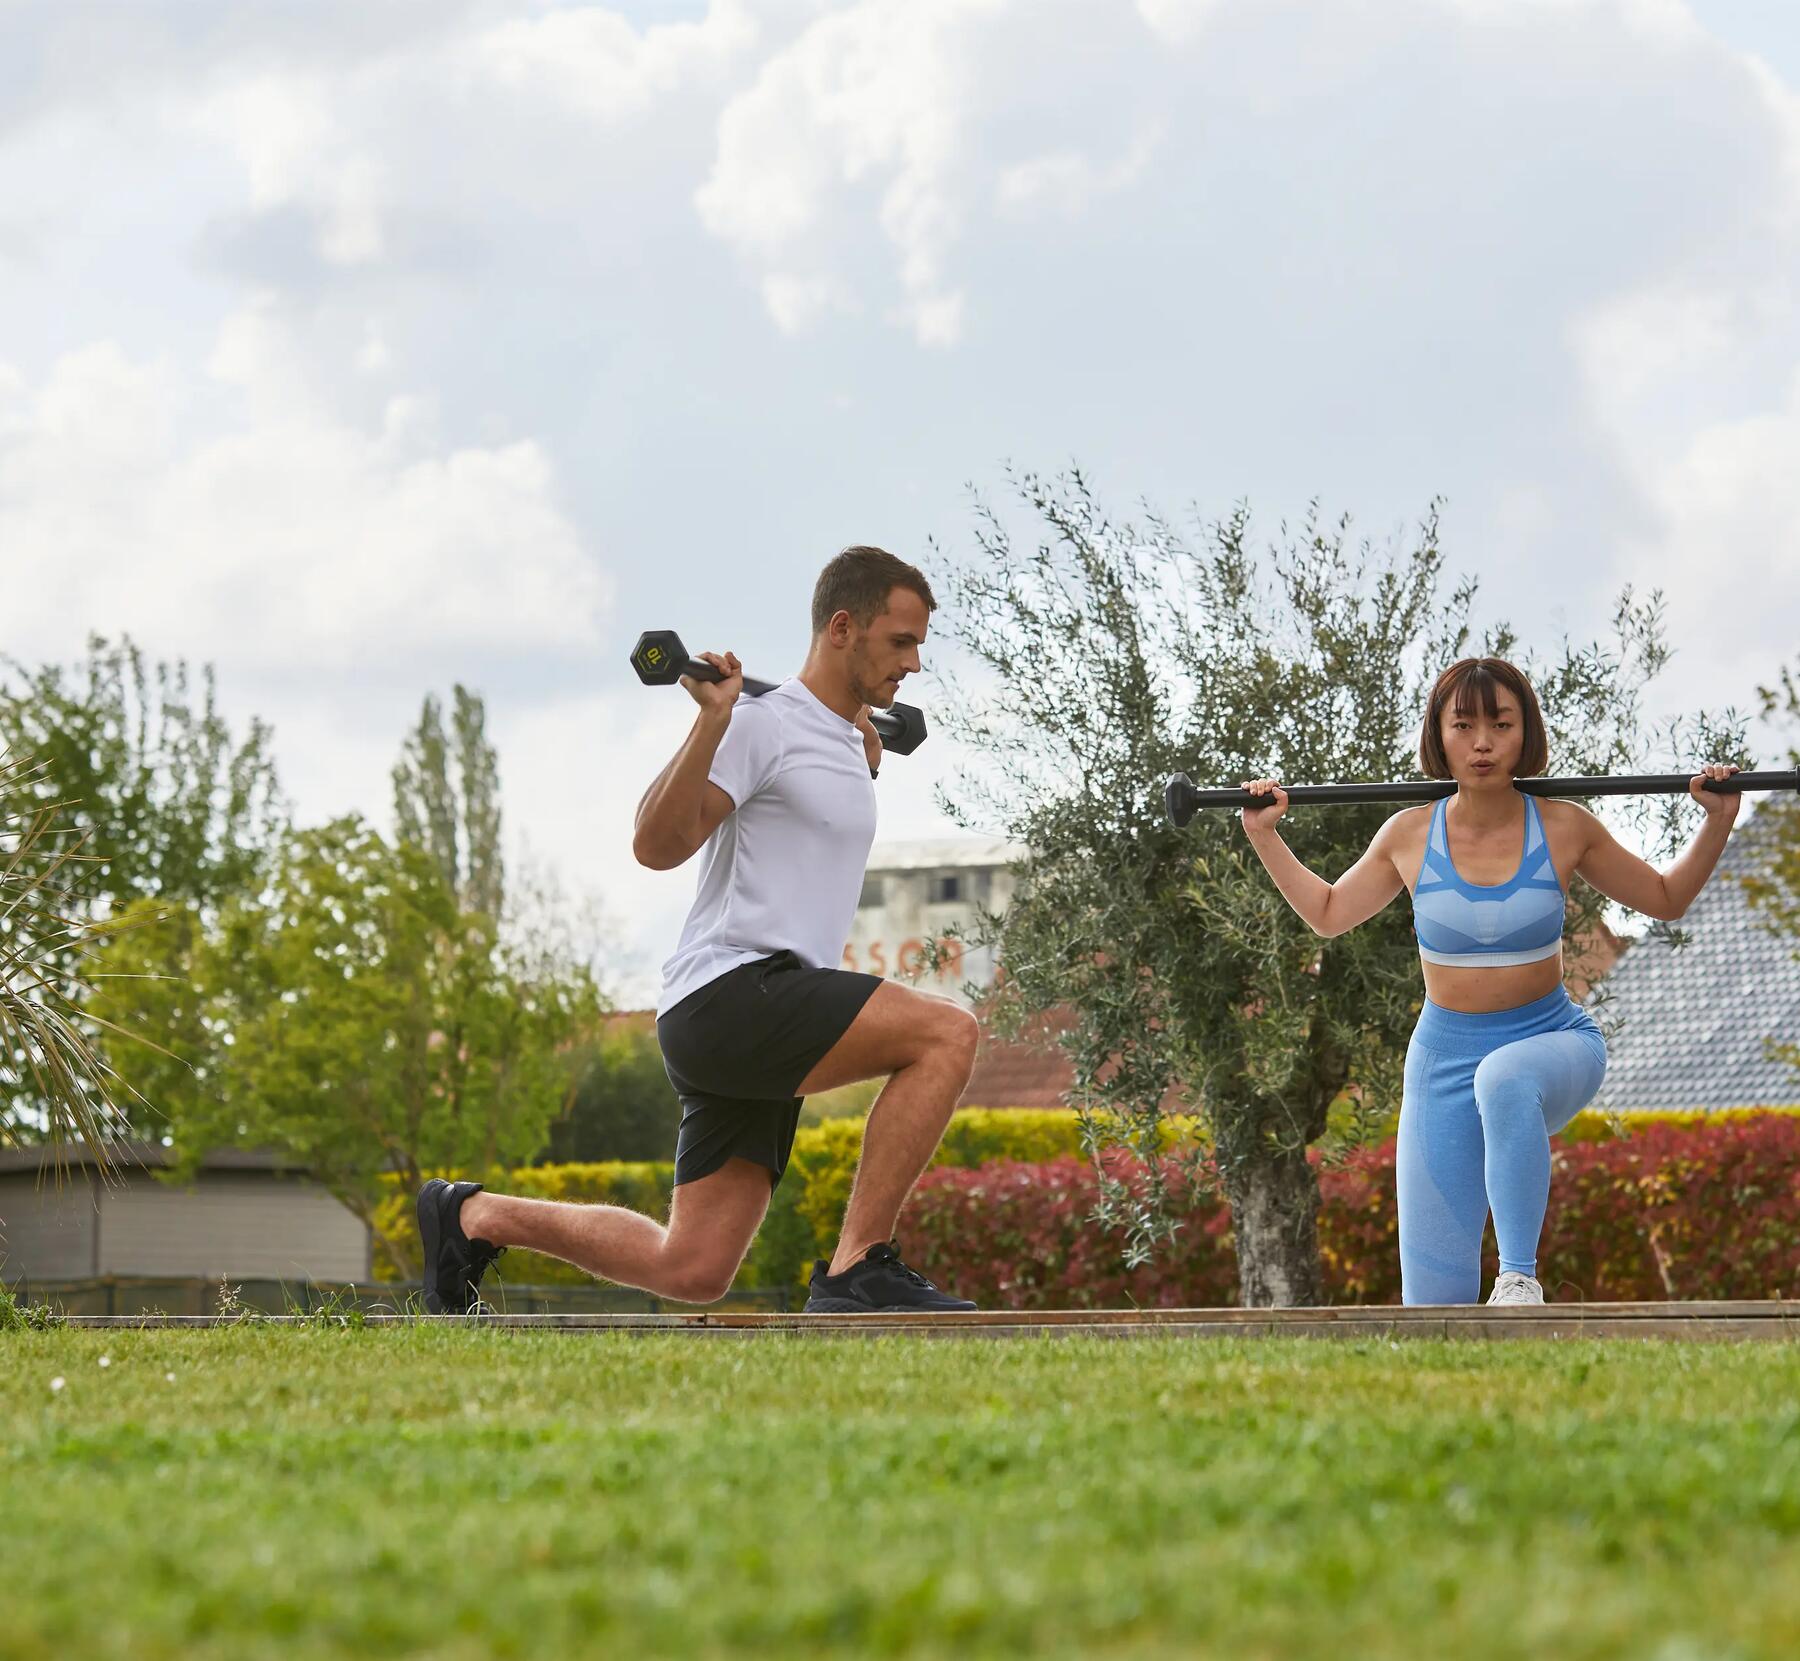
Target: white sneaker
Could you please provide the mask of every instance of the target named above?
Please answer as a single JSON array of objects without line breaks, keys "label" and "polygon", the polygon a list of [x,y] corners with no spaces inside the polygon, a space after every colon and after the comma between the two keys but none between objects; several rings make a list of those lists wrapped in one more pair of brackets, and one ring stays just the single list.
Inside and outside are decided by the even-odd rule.
[{"label": "white sneaker", "polygon": [[1535,1278],[1514,1271],[1503,1271],[1498,1276],[1488,1300],[1488,1305],[1543,1305],[1545,1301],[1541,1285]]}]

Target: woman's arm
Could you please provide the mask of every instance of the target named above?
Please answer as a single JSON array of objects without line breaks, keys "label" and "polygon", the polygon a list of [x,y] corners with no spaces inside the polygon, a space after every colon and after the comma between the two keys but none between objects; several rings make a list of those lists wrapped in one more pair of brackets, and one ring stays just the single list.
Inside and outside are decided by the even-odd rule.
[{"label": "woman's arm", "polygon": [[1575,871],[1609,899],[1664,922],[1680,919],[1710,876],[1725,847],[1741,801],[1740,793],[1706,793],[1700,788],[1705,779],[1728,777],[1739,770],[1735,765],[1710,764],[1690,782],[1690,791],[1708,815],[1699,832],[1667,872],[1661,872],[1619,844],[1601,820],[1577,804],[1567,804],[1579,817],[1589,837],[1575,865]]},{"label": "woman's arm", "polygon": [[1392,901],[1405,887],[1392,857],[1393,830],[1401,814],[1389,819],[1377,833],[1364,855],[1335,883],[1328,882],[1306,867],[1282,841],[1276,828],[1288,805],[1287,793],[1271,780],[1248,781],[1243,788],[1272,797],[1273,807],[1244,811],[1240,817],[1247,837],[1278,888],[1298,915],[1318,934],[1329,937],[1339,935],[1368,920]]}]

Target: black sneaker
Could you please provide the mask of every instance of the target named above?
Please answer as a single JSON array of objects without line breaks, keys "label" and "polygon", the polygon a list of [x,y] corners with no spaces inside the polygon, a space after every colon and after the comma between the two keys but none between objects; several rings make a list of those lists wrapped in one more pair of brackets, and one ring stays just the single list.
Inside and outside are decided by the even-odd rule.
[{"label": "black sneaker", "polygon": [[861,1259],[840,1275],[828,1275],[828,1262],[817,1260],[809,1281],[809,1296],[804,1308],[807,1313],[918,1312],[926,1313],[974,1312],[976,1303],[943,1293],[923,1275],[905,1265],[892,1242],[873,1245]]},{"label": "black sneaker", "polygon": [[423,1249],[424,1304],[430,1314],[469,1315],[479,1303],[478,1287],[484,1271],[505,1251],[483,1240],[469,1240],[458,1219],[463,1201],[483,1187],[480,1183],[432,1179],[423,1185],[417,1198],[417,1218]]}]

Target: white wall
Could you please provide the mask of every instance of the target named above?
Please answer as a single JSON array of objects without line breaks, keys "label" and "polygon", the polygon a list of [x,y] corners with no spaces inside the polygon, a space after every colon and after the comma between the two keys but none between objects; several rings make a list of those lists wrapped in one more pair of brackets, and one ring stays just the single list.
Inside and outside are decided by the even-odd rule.
[{"label": "white wall", "polygon": [[364,1280],[370,1274],[370,1245],[366,1228],[324,1189],[294,1177],[262,1172],[203,1171],[194,1189],[171,1187],[140,1172],[127,1172],[122,1186],[93,1184],[80,1175],[62,1187],[38,1186],[35,1175],[8,1176],[0,1186],[7,1244],[4,1278],[40,1281],[84,1278],[94,1275],[341,1281]]},{"label": "white wall", "polygon": [[[951,865],[885,871],[872,862],[867,882],[881,885],[881,902],[858,908],[842,967],[907,982],[967,1002],[961,989],[967,982],[986,988],[994,979],[994,954],[990,948],[964,949],[959,961],[945,964],[937,975],[920,977],[923,942],[940,938],[954,924],[972,931],[978,906],[1002,911],[1012,894],[1013,878],[1004,866],[959,867]],[[956,901],[931,901],[931,878],[955,874],[962,890]]]}]

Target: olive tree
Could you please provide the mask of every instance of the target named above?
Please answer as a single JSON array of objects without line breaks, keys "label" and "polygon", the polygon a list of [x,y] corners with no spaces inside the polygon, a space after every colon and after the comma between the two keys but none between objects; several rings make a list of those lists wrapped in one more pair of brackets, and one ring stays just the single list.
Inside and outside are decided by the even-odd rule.
[{"label": "olive tree", "polygon": [[[1380,548],[1313,510],[1258,553],[1247,507],[1187,534],[1151,511],[1132,521],[1111,520],[1079,473],[1011,478],[1029,534],[977,495],[972,547],[937,553],[946,571],[941,625],[972,660],[944,717],[978,757],[941,802],[966,827],[1001,832],[1027,848],[1008,910],[979,926],[1005,965],[990,1020],[1004,1034],[1058,1008],[1088,1144],[1101,1172],[1100,1223],[1124,1231],[1127,1258],[1143,1261],[1181,1224],[1159,1152],[1170,1107],[1195,1113],[1232,1214],[1244,1305],[1310,1305],[1320,1298],[1313,1149],[1334,1113],[1341,1138],[1365,1138],[1397,1108],[1405,1043],[1422,998],[1415,946],[1403,902],[1348,935],[1322,941],[1290,911],[1247,846],[1234,816],[1207,814],[1178,831],[1162,809],[1162,783],[1177,770],[1209,783],[1268,775],[1295,782],[1412,777],[1424,694],[1442,666],[1473,648],[1512,658],[1530,673],[1544,702],[1554,772],[1599,773],[1642,764],[1647,736],[1640,691],[1666,661],[1659,602],[1621,594],[1610,640],[1561,646],[1541,660],[1498,624],[1473,647],[1474,579],[1447,580],[1435,502],[1412,535]],[[1291,813],[1283,831],[1301,859],[1333,878],[1360,856],[1387,810],[1380,806]],[[1605,902],[1578,883],[1566,923],[1571,937],[1593,926]]]},{"label": "olive tree", "polygon": [[[1800,805],[1777,798],[1757,805],[1753,824],[1756,858],[1738,879],[1761,925],[1771,933],[1788,938],[1800,956]],[[1786,754],[1789,764],[1800,768],[1800,673],[1790,666],[1783,669],[1775,686],[1758,688],[1761,715],[1765,721],[1783,720],[1796,737]],[[1765,1042],[1771,1056],[1788,1064],[1800,1076],[1800,1045],[1791,1034],[1770,1034]]]}]

